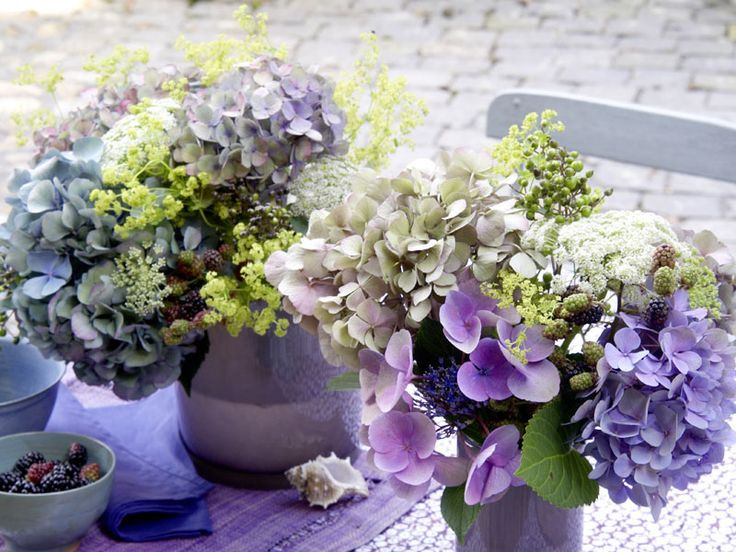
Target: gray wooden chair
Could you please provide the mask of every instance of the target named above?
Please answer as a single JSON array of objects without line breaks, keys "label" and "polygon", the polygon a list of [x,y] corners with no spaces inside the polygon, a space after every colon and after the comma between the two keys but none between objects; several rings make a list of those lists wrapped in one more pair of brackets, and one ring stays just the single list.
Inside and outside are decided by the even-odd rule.
[{"label": "gray wooden chair", "polygon": [[566,131],[559,136],[559,142],[569,149],[591,156],[736,183],[736,124],[632,104],[601,100],[568,94],[524,89],[515,89],[501,92],[490,104],[487,121],[487,136],[497,138],[505,136],[511,124],[519,124],[527,113],[554,109],[566,126]]}]

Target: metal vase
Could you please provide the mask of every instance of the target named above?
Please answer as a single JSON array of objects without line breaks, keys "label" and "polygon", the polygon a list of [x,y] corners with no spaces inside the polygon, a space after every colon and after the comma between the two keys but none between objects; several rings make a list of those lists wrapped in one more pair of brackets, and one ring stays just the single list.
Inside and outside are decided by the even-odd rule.
[{"label": "metal vase", "polygon": [[341,369],[330,366],[321,355],[317,338],[296,325],[292,325],[283,339],[273,335],[259,336],[247,329],[234,339],[221,325],[209,330],[210,350],[193,381],[190,397],[179,384],[177,390],[181,436],[200,474],[209,480],[234,486],[261,489],[288,487],[284,471],[319,456],[335,452],[339,457],[357,456],[361,405],[357,392],[329,391],[325,387],[329,379],[340,373]]},{"label": "metal vase", "polygon": [[464,545],[457,544],[457,552],[580,552],[582,548],[583,508],[571,509],[562,509],[552,505],[542,499],[527,486],[511,487],[501,500],[482,507],[477,519],[469,531]]}]

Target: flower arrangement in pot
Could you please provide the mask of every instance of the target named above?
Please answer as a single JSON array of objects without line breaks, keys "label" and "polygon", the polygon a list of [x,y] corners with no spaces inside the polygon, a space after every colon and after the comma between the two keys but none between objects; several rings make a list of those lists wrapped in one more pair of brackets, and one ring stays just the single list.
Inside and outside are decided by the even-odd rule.
[{"label": "flower arrangement in pot", "polygon": [[[441,504],[444,516],[462,543],[470,529],[476,543],[484,523],[473,523],[480,512],[493,511],[493,502],[509,500],[521,487],[534,493],[513,516],[499,507],[511,524],[531,523],[526,506],[535,500],[537,515],[545,508],[575,509],[594,501],[602,486],[616,502],[631,500],[659,515],[671,487],[684,489],[719,462],[732,434],[726,420],[734,410],[734,348],[730,314],[736,265],[724,246],[708,232],[695,235],[676,231],[658,215],[634,211],[599,212],[608,193],[592,188],[581,159],[555,142],[553,133],[564,129],[551,112],[530,115],[487,155],[460,150],[443,154],[439,164],[418,160],[395,178],[354,178],[353,192],[336,209],[313,212],[307,236],[284,252],[273,253],[266,265],[267,279],[285,295],[284,307],[305,325],[317,328],[325,358],[354,369],[340,378],[342,385],[359,387],[363,401],[364,438],[376,467],[386,472],[399,495],[423,496],[433,479],[446,486]],[[572,527],[579,534],[560,537],[569,550],[580,546],[580,523],[557,512],[550,535]],[[457,433],[461,452],[454,458],[436,452],[438,440]],[[493,539],[511,530],[485,532],[489,550],[515,549],[523,535],[512,543]]]},{"label": "flower arrangement in pot", "polygon": [[[406,90],[405,80],[391,78],[377,60],[375,37],[368,34],[365,54],[355,63],[355,70],[334,83],[317,71],[286,60],[285,52],[269,44],[264,15],[254,15],[244,5],[234,15],[247,36],[242,40],[225,37],[201,45],[181,39],[176,45],[185,54],[182,66],[148,67],[147,52],[117,47],[107,59],[91,59],[86,69],[97,73],[97,87],[87,93],[88,105],[64,114],[33,112],[29,119],[15,118],[30,126],[36,151],[30,168],[16,171],[10,186],[12,211],[2,229],[3,302],[9,326],[47,355],[70,362],[78,378],[91,385],[108,385],[123,399],[139,399],[179,380],[187,390],[210,347],[208,335],[239,334],[279,336],[287,335],[288,319],[280,310],[281,296],[266,280],[262,267],[268,255],[298,242],[312,208],[339,204],[348,190],[345,177],[366,167],[381,167],[424,116],[425,105]],[[55,69],[44,78],[26,67],[21,70],[19,84],[38,84],[52,93],[62,77]],[[260,345],[250,341],[250,350],[233,355],[244,373]],[[294,361],[282,347],[281,362]],[[228,341],[220,337],[214,347]]]}]

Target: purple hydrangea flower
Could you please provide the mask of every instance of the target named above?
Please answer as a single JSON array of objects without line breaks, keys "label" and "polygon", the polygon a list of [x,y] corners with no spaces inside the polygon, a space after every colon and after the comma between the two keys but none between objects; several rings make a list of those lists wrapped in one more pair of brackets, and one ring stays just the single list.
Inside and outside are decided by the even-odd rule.
[{"label": "purple hydrangea flower", "polygon": [[369,349],[363,349],[358,353],[362,368],[359,373],[363,400],[366,405],[375,404],[381,412],[389,412],[397,404],[413,377],[413,356],[411,334],[406,330],[401,330],[393,335],[389,340],[384,356]]},{"label": "purple hydrangea flower", "polygon": [[399,481],[407,485],[416,486],[426,484],[433,476],[435,465],[433,455],[436,439],[434,424],[428,417],[421,413],[392,411],[383,414],[374,420],[368,430],[369,443],[373,450],[373,461],[377,468],[394,475]]},{"label": "purple hydrangea flower", "polygon": [[640,350],[641,340],[635,330],[625,328],[620,330],[615,334],[614,339],[615,344],[607,343],[605,347],[605,356],[606,360],[611,367],[626,372],[632,371],[637,363],[646,357],[649,353],[645,350]]},{"label": "purple hydrangea flower", "polygon": [[24,293],[33,299],[41,299],[55,293],[68,282],[72,274],[72,267],[68,256],[59,256],[54,251],[48,250],[41,250],[28,253],[27,261],[28,267],[32,272],[42,274],[29,279],[24,283],[22,288]]},{"label": "purple hydrangea flower", "polygon": [[512,395],[507,383],[515,368],[506,359],[497,340],[489,338],[482,338],[477,347],[470,355],[470,361],[464,363],[457,372],[457,384],[464,395],[475,401],[483,402],[490,399],[497,400],[504,400]]},{"label": "purple hydrangea flower", "polygon": [[485,504],[499,500],[511,486],[519,486],[524,484],[523,480],[513,475],[521,463],[521,452],[518,445],[520,434],[517,428],[512,425],[505,425],[494,430],[487,436],[478,454],[471,464],[466,485],[464,499],[468,505]]},{"label": "purple hydrangea flower", "polygon": [[[734,370],[736,353],[731,337],[698,311],[690,308],[685,291],[671,300],[678,308],[671,324],[658,332],[642,326],[634,316],[625,320],[631,331],[635,331],[644,343],[647,355],[625,372],[618,363],[615,367],[608,356],[598,364],[601,380],[594,396],[579,408],[572,420],[585,422],[580,436],[587,441],[582,450],[596,461],[590,476],[607,489],[612,500],[619,503],[628,499],[639,505],[650,507],[656,520],[665,502],[670,487],[682,489],[712,470],[713,465],[723,460],[724,445],[731,443],[735,437],[726,420],[736,411]],[[618,352],[622,351],[622,340],[617,340]],[[634,342],[629,333],[625,341]]]},{"label": "purple hydrangea flower", "polygon": [[447,296],[444,304],[440,307],[439,314],[444,333],[448,340],[456,347],[464,353],[471,353],[476,347],[480,339],[482,327],[482,323],[475,304],[469,296],[459,291],[451,291]]},{"label": "purple hydrangea flower", "polygon": [[534,402],[548,402],[559,393],[560,379],[558,370],[547,358],[554,349],[554,342],[542,336],[542,326],[526,327],[524,324],[513,326],[504,320],[499,320],[497,326],[501,351],[505,358],[514,368],[506,382],[511,393],[518,398]]},{"label": "purple hydrangea flower", "polygon": [[698,340],[696,334],[691,328],[679,326],[679,327],[666,328],[659,332],[659,341],[663,354],[667,361],[683,374],[695,370],[701,366],[702,360],[698,353],[692,350],[696,345]]}]

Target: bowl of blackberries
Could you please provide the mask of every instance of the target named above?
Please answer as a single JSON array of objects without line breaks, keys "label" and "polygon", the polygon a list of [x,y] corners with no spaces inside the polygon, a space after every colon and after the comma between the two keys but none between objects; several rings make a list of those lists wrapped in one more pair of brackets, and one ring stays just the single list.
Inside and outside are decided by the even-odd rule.
[{"label": "bowl of blackberries", "polygon": [[115,455],[109,447],[96,439],[70,433],[34,432],[11,435],[0,438],[0,534],[10,552],[41,551],[45,552],[70,550],[99,518],[107,507],[110,497],[115,467]]}]

